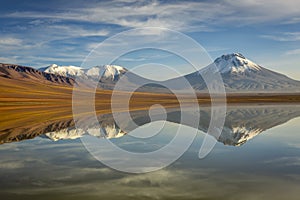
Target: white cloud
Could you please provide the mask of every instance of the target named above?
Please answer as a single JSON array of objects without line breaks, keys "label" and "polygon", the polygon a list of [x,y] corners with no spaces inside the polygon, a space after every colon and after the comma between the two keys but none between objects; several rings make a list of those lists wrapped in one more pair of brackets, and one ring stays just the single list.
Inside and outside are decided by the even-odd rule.
[{"label": "white cloud", "polygon": [[300,149],[300,143],[295,142],[293,143],[288,143],[288,147],[289,145],[290,147]]},{"label": "white cloud", "polygon": [[273,40],[278,41],[284,42],[293,41],[300,41],[300,32],[286,32],[276,35],[263,35],[260,37]]},{"label": "white cloud", "polygon": [[284,0],[286,1],[278,0],[247,0],[241,1],[229,0],[225,0],[229,5],[233,7],[237,15],[233,15],[229,18],[237,18],[237,22],[241,16],[242,21],[257,22],[263,22],[272,20],[277,23],[279,22],[274,20],[280,19],[284,20],[289,19],[292,17],[299,16],[300,12],[300,2],[296,0]]},{"label": "white cloud", "polygon": [[294,17],[292,18],[287,20],[282,23],[284,24],[295,24],[300,23],[300,17]]},{"label": "white cloud", "polygon": [[288,157],[280,157],[275,159],[267,160],[264,162],[270,164],[275,164],[287,166],[300,166],[300,158],[291,156],[286,156]]},{"label": "white cloud", "polygon": [[287,55],[300,55],[300,49],[292,49],[294,50],[290,50],[285,53]]},{"label": "white cloud", "polygon": [[109,31],[104,29],[100,29],[96,30],[92,29],[85,29],[79,26],[75,26],[55,25],[50,25],[52,26],[47,26],[46,29],[58,35],[60,35],[65,38],[76,37],[80,37],[99,36],[105,36],[109,35]]},{"label": "white cloud", "polygon": [[4,38],[0,38],[0,45],[3,45],[16,46],[22,45],[22,40],[20,39],[15,38],[11,37],[2,37]]},{"label": "white cloud", "polygon": [[80,8],[68,8],[68,12],[34,12],[30,11],[22,12],[16,12],[5,15],[3,17],[42,19],[67,20],[119,25],[123,27],[132,27],[134,28],[152,26],[170,28],[182,31],[206,31],[212,29],[207,24],[237,23],[232,25],[241,26],[245,24],[254,23],[259,23],[269,21],[275,21],[279,19],[285,20],[299,17],[300,9],[300,2],[293,0],[279,1],[281,0],[269,0],[265,1],[257,0],[236,1],[230,0],[226,0],[222,2],[186,2],[180,1],[164,3],[157,1],[144,1],[139,3],[130,1],[130,2],[119,1],[101,2],[97,4],[90,5]]},{"label": "white cloud", "polygon": [[12,170],[23,168],[24,166],[25,165],[21,162],[15,161],[11,161],[13,162],[7,161],[9,162],[2,163],[0,164],[0,168],[1,170],[6,169],[4,170],[9,170],[14,169]]},{"label": "white cloud", "polygon": [[11,56],[9,57],[0,57],[0,63],[8,63],[13,64],[17,63],[17,58],[19,57],[15,56]]}]

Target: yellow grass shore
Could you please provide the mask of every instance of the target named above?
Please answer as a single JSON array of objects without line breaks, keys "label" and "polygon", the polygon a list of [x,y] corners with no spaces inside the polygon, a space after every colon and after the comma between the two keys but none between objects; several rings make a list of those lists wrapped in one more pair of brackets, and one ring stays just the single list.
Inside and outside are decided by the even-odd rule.
[{"label": "yellow grass shore", "polygon": [[[0,81],[0,110],[1,114],[0,121],[0,134],[8,129],[27,124],[33,124],[45,123],[51,121],[72,119],[73,115],[72,108],[72,97],[73,87],[56,85],[47,85],[40,83],[25,81],[18,81],[10,79],[5,79],[5,81]],[[145,93],[137,92],[131,96],[129,110],[147,110],[151,106],[155,104],[159,104],[165,107],[178,107],[179,103],[175,95],[171,94]],[[227,103],[300,103],[300,94],[244,94],[227,94],[226,99]],[[111,113],[111,99],[112,91],[99,89],[95,93],[91,90],[82,88],[75,88],[79,90],[83,100],[78,102],[75,106],[90,106],[84,100],[84,96],[95,95],[95,109],[98,115],[99,114]],[[209,94],[198,94],[197,101],[200,104],[210,104],[211,100]],[[183,95],[184,103],[188,105],[189,103],[193,102],[195,103],[193,99]],[[118,109],[113,111],[121,112],[129,108],[123,105],[121,103]],[[126,92],[116,92],[120,100],[127,95]],[[82,115],[89,114],[83,112]],[[217,102],[219,99],[213,99]]]}]

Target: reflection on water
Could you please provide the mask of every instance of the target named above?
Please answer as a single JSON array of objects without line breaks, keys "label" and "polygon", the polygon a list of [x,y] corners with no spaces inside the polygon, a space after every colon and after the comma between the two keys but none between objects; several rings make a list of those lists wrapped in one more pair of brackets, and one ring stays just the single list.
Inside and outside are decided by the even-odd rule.
[{"label": "reflection on water", "polygon": [[[112,114],[98,115],[98,123],[93,123],[86,117],[80,118],[77,122],[77,129],[72,118],[64,121],[58,121],[40,124],[34,127],[29,124],[20,127],[20,125],[17,126],[8,130],[4,128],[1,132],[1,143],[11,142],[26,139],[31,139],[37,136],[48,138],[54,141],[65,139],[76,139],[86,135],[91,135],[100,138],[119,138],[134,130],[137,127],[131,125],[131,119],[125,118],[120,122],[115,122]],[[226,145],[239,146],[263,132],[273,127],[283,124],[292,119],[300,116],[300,105],[278,105],[250,105],[228,106],[224,128],[221,135],[216,139],[220,142]],[[196,118],[197,114],[194,111],[187,108],[168,108],[166,121],[175,124],[182,124],[190,127],[188,120],[182,121],[181,118],[183,112],[191,119]],[[150,118],[148,111],[132,111],[131,116],[133,120],[138,126],[142,126],[154,121],[160,121],[165,119],[165,114],[159,110]],[[199,123],[195,128],[205,133],[208,131],[209,124],[211,117],[211,107],[202,107],[200,113],[200,119]],[[144,134],[142,131],[140,134]]]},{"label": "reflection on water", "polygon": [[[0,169],[0,193],[3,199],[30,199],[34,198],[53,199],[99,199],[100,197],[114,199],[220,199],[261,199],[265,198],[270,199],[299,199],[300,192],[298,189],[300,181],[300,138],[297,132],[299,128],[300,105],[237,105],[227,107],[227,115],[224,129],[220,137],[216,138],[219,142],[209,156],[199,161],[197,155],[210,121],[210,107],[201,108],[201,119],[197,127],[185,127],[186,134],[193,128],[199,129],[199,133],[190,149],[177,161],[165,169],[151,173],[134,175],[118,172],[108,168],[97,161],[86,151],[79,138],[88,134],[100,139],[108,138],[121,147],[133,151],[151,151],[161,147],[168,143],[180,121],[181,111],[173,107],[167,110],[167,122],[159,134],[148,140],[134,138],[129,134],[147,134],[131,128],[129,119],[116,124],[111,114],[98,116],[99,124],[90,124],[87,118],[80,119],[80,129],[76,129],[74,121],[70,119],[47,122],[38,125],[26,124],[19,124],[9,130],[2,126],[0,132],[0,154],[1,158]],[[157,112],[155,117],[150,119],[148,111],[135,111],[130,114],[136,124],[146,126],[153,118],[159,122],[164,117],[162,113]],[[193,110],[183,109],[191,118],[195,115]]]}]

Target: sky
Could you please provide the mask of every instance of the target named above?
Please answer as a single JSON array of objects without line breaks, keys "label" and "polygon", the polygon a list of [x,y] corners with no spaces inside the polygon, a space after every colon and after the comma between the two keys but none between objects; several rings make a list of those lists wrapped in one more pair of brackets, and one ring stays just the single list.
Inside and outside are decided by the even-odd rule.
[{"label": "sky", "polygon": [[[239,52],[249,59],[267,68],[287,75],[300,81],[300,1],[294,0],[246,0],[236,1],[232,0],[168,1],[161,1],[155,0],[151,1],[125,0],[105,1],[55,0],[51,1],[17,0],[1,0],[0,5],[0,62],[18,64],[39,68],[55,63],[59,65],[71,65],[80,66],[93,49],[102,42],[123,32],[136,28],[153,27],[164,28],[182,33],[190,37],[201,45],[208,53],[210,57],[214,59],[224,54]],[[116,63],[128,68],[141,64],[152,62],[173,65],[178,69],[185,64],[166,52],[154,53],[150,50],[137,53],[129,53]],[[162,35],[161,31],[150,31],[146,33],[140,33],[139,38],[148,37],[154,38]],[[110,63],[98,63],[101,65]],[[118,44],[114,44],[118,49]]]}]

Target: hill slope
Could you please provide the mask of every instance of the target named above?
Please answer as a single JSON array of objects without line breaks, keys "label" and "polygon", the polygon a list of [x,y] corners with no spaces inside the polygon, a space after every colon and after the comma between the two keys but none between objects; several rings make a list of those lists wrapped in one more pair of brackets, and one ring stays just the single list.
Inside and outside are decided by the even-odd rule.
[{"label": "hill slope", "polygon": [[75,80],[72,78],[64,76],[52,74],[50,73],[42,72],[36,69],[29,67],[21,66],[17,65],[5,64],[0,63],[0,78],[5,79],[12,79],[18,81],[28,81],[37,82],[45,84],[55,84],[68,86],[72,86],[75,84]]}]

